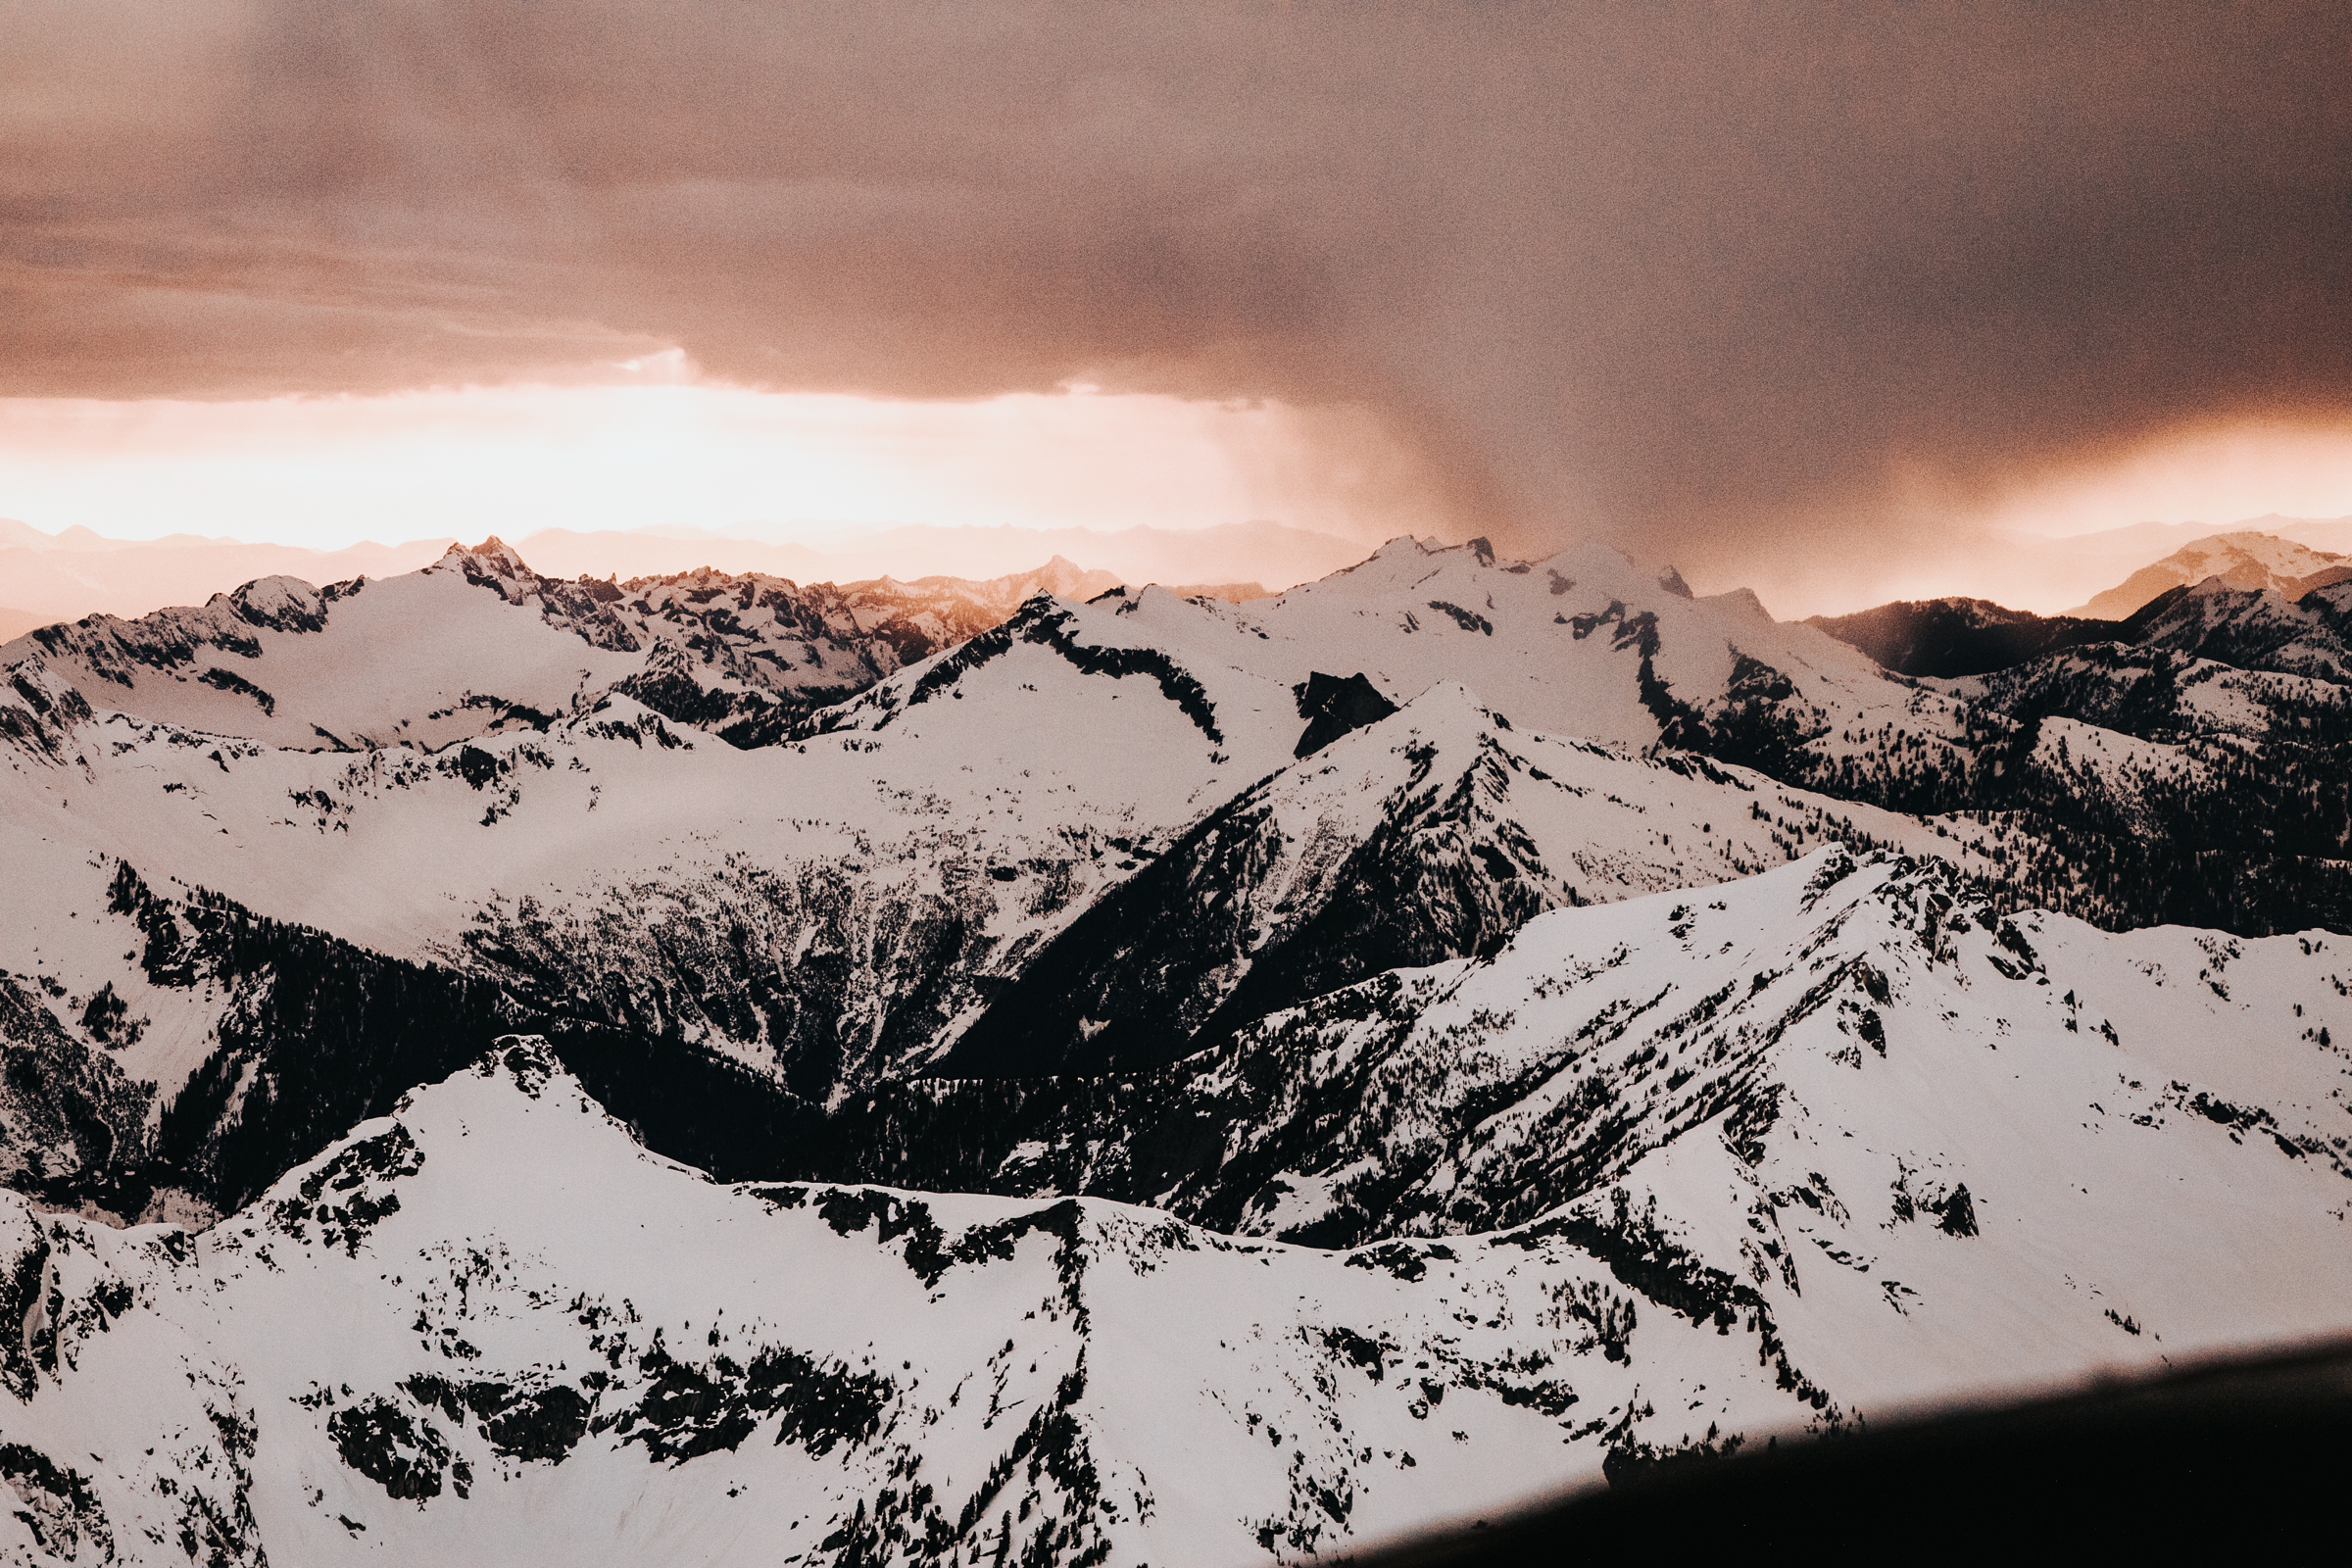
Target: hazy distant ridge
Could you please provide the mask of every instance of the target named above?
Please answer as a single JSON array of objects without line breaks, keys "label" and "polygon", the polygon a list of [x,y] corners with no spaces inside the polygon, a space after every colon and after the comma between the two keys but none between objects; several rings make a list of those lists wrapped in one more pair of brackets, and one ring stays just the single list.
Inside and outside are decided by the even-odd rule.
[{"label": "hazy distant ridge", "polygon": [[[709,567],[739,574],[759,572],[806,583],[948,576],[983,580],[1017,574],[1056,555],[1131,583],[1262,585],[1277,590],[1329,573],[1361,558],[1365,547],[1335,536],[1267,523],[1236,523],[1197,530],[905,526],[862,537],[831,540],[827,549],[684,528],[584,532],[551,526],[517,537],[515,546],[536,568],[556,577],[654,576]],[[321,585],[363,576],[390,576],[429,566],[456,541],[444,535],[384,546],[369,541],[334,552],[180,534],[153,541],[113,540],[76,526],[52,535],[19,521],[0,519],[0,642],[43,624],[103,612],[130,618],[172,606],[196,605],[261,577],[285,575]]]}]

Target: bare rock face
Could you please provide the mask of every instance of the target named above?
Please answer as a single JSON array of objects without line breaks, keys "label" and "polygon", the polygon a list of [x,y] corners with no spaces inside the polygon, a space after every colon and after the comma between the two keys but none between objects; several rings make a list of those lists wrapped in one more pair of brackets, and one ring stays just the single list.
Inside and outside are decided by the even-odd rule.
[{"label": "bare rock face", "polygon": [[1310,756],[1345,734],[1376,722],[1396,711],[1396,706],[1374,688],[1360,671],[1343,680],[1315,671],[1298,694],[1299,714],[1308,721],[1293,754],[1300,758]]},{"label": "bare rock face", "polygon": [[65,760],[74,727],[94,717],[94,711],[78,690],[47,668],[38,656],[30,656],[0,666],[6,684],[0,687],[0,744],[7,744],[53,763]]}]

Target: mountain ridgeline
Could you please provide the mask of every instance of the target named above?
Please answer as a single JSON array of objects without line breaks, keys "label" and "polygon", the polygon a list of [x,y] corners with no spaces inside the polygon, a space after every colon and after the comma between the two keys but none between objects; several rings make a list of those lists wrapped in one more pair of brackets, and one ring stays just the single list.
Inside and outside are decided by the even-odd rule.
[{"label": "mountain ridgeline", "polygon": [[[122,924],[138,961],[95,960],[69,984],[49,957],[11,981],[43,1089],[25,1089],[17,1181],[138,1213],[159,1187],[230,1208],[346,1126],[516,1027],[550,1036],[598,1083],[633,1057],[700,1062],[780,1094],[745,1102],[756,1125],[822,1123],[882,1084],[1138,1072],[1229,1047],[1260,1019],[1394,972],[1493,954],[1543,911],[1753,874],[1827,844],[1940,858],[1992,907],[2049,906],[2114,929],[2174,921],[2247,934],[2348,925],[2345,584],[2283,599],[2216,582],[2172,589],[2122,622],[2042,621],[1966,601],[1891,607],[1819,627],[1862,642],[1877,663],[1735,595],[1703,601],[1602,551],[1533,565],[1401,542],[1341,576],[1246,606],[1116,588],[1078,605],[1004,584],[815,588],[707,574],[621,584],[542,580],[495,542],[410,578],[318,590],[280,580],[144,621],[49,628],[10,649],[15,787],[93,825],[67,920]],[[270,724],[310,714],[314,745],[278,748],[171,716],[226,701]],[[777,682],[830,662],[867,683],[830,708]],[[439,620],[422,663],[372,665],[396,621]],[[455,693],[434,661],[467,647],[497,656]],[[699,1115],[679,1156],[715,1160],[724,1115]],[[185,960],[155,962],[157,924],[188,932]],[[168,991],[184,1019],[167,1030],[133,1003]],[[388,904],[374,867],[394,860],[420,868]]]},{"label": "mountain ridgeline", "polygon": [[2126,623],[2064,616],[2044,617],[1983,600],[1958,598],[1917,602],[1895,602],[1842,616],[1812,616],[1807,622],[1861,650],[1887,669],[1903,675],[1946,678],[1984,674],[2081,645],[2137,640]]},{"label": "mountain ridgeline", "polygon": [[760,575],[552,580],[494,540],[408,575],[328,585],[266,578],[194,609],[39,628],[0,649],[0,1555],[16,1561],[571,1560],[622,1542],[643,1561],[1302,1561],[1543,1491],[2243,1343],[2352,1329],[2341,1230],[2352,1196],[2352,580],[2242,542],[2265,579],[2178,581],[2113,619],[2044,618],[1953,599],[1795,625],[1599,547],[1529,563],[1404,538],[1331,577],[1246,602],[1115,583],[1063,563],[1002,581],[802,585]]}]

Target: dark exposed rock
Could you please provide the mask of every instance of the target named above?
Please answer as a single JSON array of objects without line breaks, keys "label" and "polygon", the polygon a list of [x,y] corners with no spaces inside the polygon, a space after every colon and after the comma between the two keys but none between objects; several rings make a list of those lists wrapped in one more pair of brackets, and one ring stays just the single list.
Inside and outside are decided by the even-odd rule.
[{"label": "dark exposed rock", "polygon": [[1308,721],[1293,754],[1300,759],[1314,754],[1346,734],[1380,721],[1397,710],[1396,706],[1377,690],[1362,672],[1342,679],[1315,671],[1306,683],[1295,689],[1299,715]]},{"label": "dark exposed rock", "polygon": [[54,1462],[46,1455],[24,1445],[0,1442],[0,1487],[13,1493],[17,1505],[11,1512],[30,1531],[36,1547],[56,1561],[105,1563],[115,1562],[115,1541],[103,1506],[93,1491],[90,1478]]},{"label": "dark exposed rock", "polygon": [[463,1425],[470,1415],[501,1457],[560,1463],[588,1432],[592,1403],[576,1388],[560,1384],[530,1392],[518,1392],[506,1382],[456,1381],[429,1374],[419,1374],[404,1381],[401,1388],[421,1404],[437,1409],[453,1424]]},{"label": "dark exposed rock", "polygon": [[788,1348],[764,1348],[745,1366],[722,1354],[699,1365],[673,1360],[658,1342],[641,1355],[639,1367],[652,1379],[635,1405],[595,1417],[590,1431],[617,1430],[624,1444],[642,1444],[651,1461],[677,1463],[719,1449],[734,1449],[773,1417],[773,1444],[798,1446],[815,1457],[824,1457],[840,1446],[858,1446],[871,1440],[896,1390],[890,1380],[877,1374],[854,1373],[840,1363],[821,1364]]},{"label": "dark exposed rock", "polygon": [[404,1125],[397,1123],[388,1131],[347,1146],[302,1181],[295,1198],[279,1201],[271,1210],[271,1223],[299,1242],[307,1239],[307,1224],[318,1223],[324,1246],[341,1246],[353,1256],[375,1225],[402,1206],[392,1184],[421,1168],[423,1156]]},{"label": "dark exposed rock", "polygon": [[249,697],[269,715],[275,712],[275,699],[257,685],[227,669],[217,666],[208,669],[198,678],[201,683],[221,690],[240,694]]},{"label": "dark exposed rock", "polygon": [[35,660],[22,660],[5,667],[6,687],[0,691],[0,740],[29,748],[55,762],[66,759],[69,733],[94,717],[93,710],[79,691]]},{"label": "dark exposed rock", "polygon": [[1449,603],[1441,601],[1428,601],[1428,609],[1446,615],[1467,631],[1474,631],[1490,637],[1494,634],[1494,625],[1487,617]]},{"label": "dark exposed rock", "polygon": [[325,1426],[344,1464],[380,1486],[394,1499],[425,1500],[441,1494],[446,1479],[461,1497],[467,1495],[472,1478],[469,1464],[462,1457],[454,1457],[447,1442],[429,1421],[417,1420],[381,1395],[336,1411]]}]

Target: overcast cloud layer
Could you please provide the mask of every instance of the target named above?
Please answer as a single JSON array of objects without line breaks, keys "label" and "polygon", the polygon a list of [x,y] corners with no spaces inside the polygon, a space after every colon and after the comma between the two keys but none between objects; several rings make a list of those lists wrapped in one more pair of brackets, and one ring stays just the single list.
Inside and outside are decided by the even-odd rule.
[{"label": "overcast cloud layer", "polygon": [[2343,5],[1736,8],[695,5],[115,6],[80,0],[0,10],[0,396],[230,397],[596,373],[601,363],[676,344],[714,378],[774,388],[961,398],[1087,380],[1114,388],[1362,406],[1334,438],[1409,447],[1437,514],[1527,554],[1595,531],[1685,558],[1735,558],[1776,535],[1899,529],[1897,499],[1922,483],[1958,492],[2110,452],[2186,421],[2249,414],[2342,422],[2352,405],[2352,16]]}]

